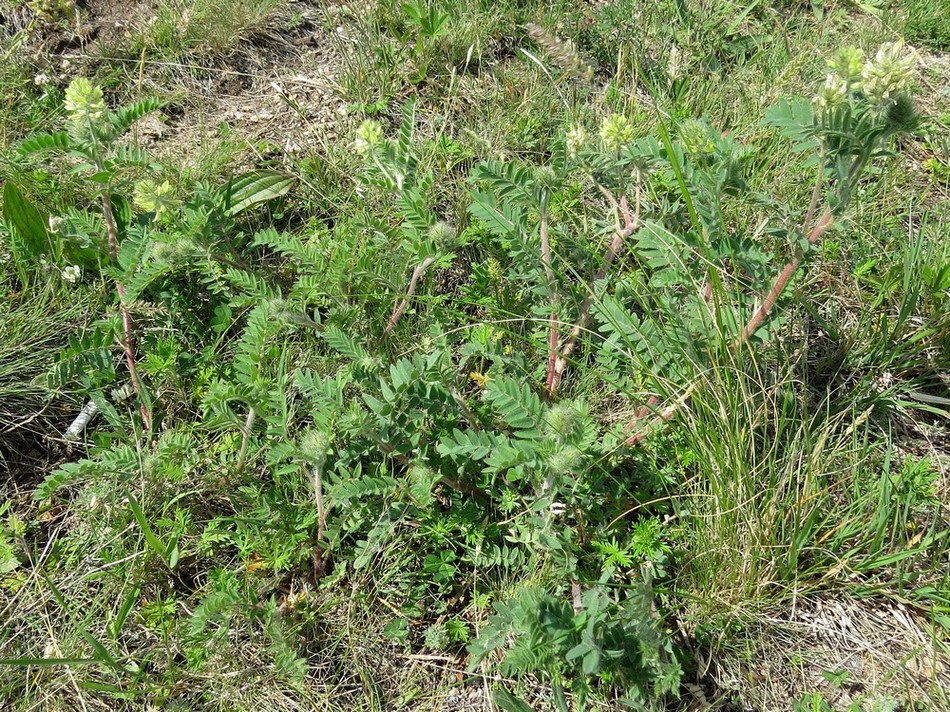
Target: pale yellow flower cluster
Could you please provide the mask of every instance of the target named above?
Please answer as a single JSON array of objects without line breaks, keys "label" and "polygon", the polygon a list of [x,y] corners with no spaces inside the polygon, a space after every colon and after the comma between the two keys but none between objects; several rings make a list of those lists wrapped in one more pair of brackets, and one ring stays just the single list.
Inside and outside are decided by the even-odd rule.
[{"label": "pale yellow flower cluster", "polygon": [[99,123],[106,117],[108,111],[104,99],[102,90],[83,77],[79,77],[71,81],[65,92],[65,104],[71,134],[81,140],[89,139]]},{"label": "pale yellow flower cluster", "polygon": [[619,114],[612,114],[607,116],[603,119],[599,133],[604,146],[608,151],[615,152],[632,141],[634,134],[634,127],[626,116]]},{"label": "pale yellow flower cluster", "polygon": [[830,71],[815,98],[816,105],[823,108],[832,107],[844,101],[851,92],[861,92],[870,104],[877,107],[885,107],[908,88],[916,63],[916,57],[901,41],[884,43],[878,50],[873,59],[865,61],[864,53],[860,49],[846,48],[840,49],[828,63]]}]

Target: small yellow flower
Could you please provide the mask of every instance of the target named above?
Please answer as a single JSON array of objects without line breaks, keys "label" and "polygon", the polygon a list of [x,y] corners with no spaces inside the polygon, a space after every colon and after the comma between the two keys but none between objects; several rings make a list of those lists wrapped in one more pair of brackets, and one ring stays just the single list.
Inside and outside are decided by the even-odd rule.
[{"label": "small yellow flower", "polygon": [[469,375],[469,379],[477,384],[480,388],[484,389],[487,385],[492,379],[491,378],[473,370]]}]

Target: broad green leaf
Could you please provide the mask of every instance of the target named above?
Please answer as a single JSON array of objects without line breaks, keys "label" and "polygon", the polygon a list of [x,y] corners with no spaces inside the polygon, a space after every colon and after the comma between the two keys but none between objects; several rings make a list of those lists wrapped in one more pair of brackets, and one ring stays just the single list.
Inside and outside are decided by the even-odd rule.
[{"label": "broad green leaf", "polygon": [[783,98],[765,112],[764,124],[778,129],[782,135],[792,140],[794,150],[799,151],[811,150],[817,147],[818,143],[814,136],[814,115],[810,102],[804,99],[795,99],[791,101]]},{"label": "broad green leaf", "polygon": [[493,702],[506,712],[532,712],[532,708],[519,699],[515,697],[503,687],[497,687],[493,694]]},{"label": "broad green leaf", "polygon": [[221,195],[225,202],[225,209],[228,215],[235,216],[254,205],[274,199],[286,194],[296,179],[288,174],[267,170],[258,170],[238,177],[228,182],[221,190]]},{"label": "broad green leaf", "polygon": [[129,506],[145,537],[146,541],[150,548],[164,560],[170,552],[168,547],[166,547],[151,527],[140,505],[134,497],[130,494],[127,498],[129,502]]},{"label": "broad green leaf", "polygon": [[28,200],[13,182],[8,181],[4,186],[3,195],[3,216],[9,226],[15,231],[17,255],[18,259],[30,260],[49,252],[50,244],[47,227],[48,218]]}]

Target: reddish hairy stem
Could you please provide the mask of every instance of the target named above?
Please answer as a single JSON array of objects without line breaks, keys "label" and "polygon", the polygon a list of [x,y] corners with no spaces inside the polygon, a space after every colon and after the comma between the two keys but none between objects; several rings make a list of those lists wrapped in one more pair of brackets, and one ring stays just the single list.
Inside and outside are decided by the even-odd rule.
[{"label": "reddish hairy stem", "polygon": [[428,267],[435,261],[435,257],[427,257],[423,262],[416,267],[413,271],[407,291],[406,295],[398,306],[394,310],[392,315],[383,333],[384,337],[389,335],[408,306],[409,301],[412,297],[415,291],[418,282]]},{"label": "reddish hairy stem", "polygon": [[[738,344],[746,343],[762,324],[775,305],[804,258],[804,251],[798,251],[781,272],[761,305],[744,328],[738,340]],[[659,426],[672,419],[689,400],[700,384],[697,379],[675,401],[657,413],[641,428],[626,440],[626,445],[637,445],[651,432]],[[809,245],[814,245],[833,223],[833,214],[828,207],[806,238]],[[636,426],[639,416],[629,424],[628,428]],[[813,214],[813,207],[809,206],[809,212]],[[812,204],[817,203],[813,196]],[[821,183],[815,183],[819,188]]]},{"label": "reddish hairy stem", "polygon": [[[804,257],[804,251],[798,251],[788,263],[780,274],[772,288],[759,308],[748,323],[742,333],[741,340],[746,341],[756,332],[771,311],[793,275],[800,265]],[[824,213],[808,236],[807,240],[809,245],[814,245],[817,241],[832,224],[833,216],[829,207]]]},{"label": "reddish hairy stem", "polygon": [[549,392],[553,393],[556,388],[556,367],[557,361],[558,331],[557,318],[556,313],[552,311],[550,319],[548,372],[546,382],[546,386]]},{"label": "reddish hairy stem", "polygon": [[[151,417],[142,398],[142,390],[137,372],[134,353],[133,328],[131,316],[126,304],[124,285],[116,278],[115,283],[123,325],[123,337],[121,343],[125,356],[131,382],[134,391],[139,400],[143,425],[146,430],[151,430]],[[110,259],[113,264],[117,263],[118,245],[118,238],[111,201],[111,197],[108,190],[104,190],[101,195],[103,208],[103,216],[106,227]]]},{"label": "reddish hairy stem", "polygon": [[[614,207],[616,226],[614,237],[605,253],[604,262],[595,274],[593,283],[603,279],[623,244],[623,240],[631,234],[638,223],[641,207],[641,193],[638,185],[636,191],[636,203],[634,213],[630,212],[626,197],[622,197],[619,204],[610,192],[602,188],[602,191]],[[594,296],[591,290],[580,306],[578,318],[559,354],[553,362],[553,368],[549,370],[548,389],[552,394],[557,390],[568,364],[568,360],[576,347],[580,333],[587,325]],[[623,215],[624,224],[621,228],[620,219]]]},{"label": "reddish hairy stem", "polygon": [[557,316],[554,309],[556,302],[555,279],[553,268],[553,262],[546,215],[542,214],[539,229],[542,261],[546,277],[549,300],[552,309],[549,330],[549,346],[548,369],[546,383],[549,392],[553,392],[556,377],[555,370],[557,356],[558,332]]}]

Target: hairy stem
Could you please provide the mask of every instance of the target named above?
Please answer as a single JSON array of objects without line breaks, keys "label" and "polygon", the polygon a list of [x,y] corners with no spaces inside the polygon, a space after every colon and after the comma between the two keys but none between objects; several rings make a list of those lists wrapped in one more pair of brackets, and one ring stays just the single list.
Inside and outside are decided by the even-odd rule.
[{"label": "hairy stem", "polygon": [[555,371],[557,355],[558,333],[557,318],[555,308],[557,299],[555,279],[547,216],[542,212],[539,229],[542,261],[544,267],[551,313],[549,331],[549,345],[548,368],[546,383],[548,390],[553,393],[555,378]]},{"label": "hairy stem", "polygon": [[[567,339],[553,363],[553,369],[549,369],[548,389],[552,394],[556,391],[562,379],[570,357],[576,347],[580,334],[587,326],[594,297],[592,285],[603,279],[616,256],[622,247],[624,239],[630,236],[638,223],[641,209],[641,192],[638,184],[636,188],[636,200],[634,212],[631,214],[625,195],[618,203],[610,192],[601,187],[601,190],[612,204],[616,223],[614,236],[605,254],[604,261],[594,276],[590,291],[580,306],[578,318]],[[623,226],[620,222],[621,214],[623,218]]]},{"label": "hairy stem", "polygon": [[423,262],[416,267],[413,271],[407,291],[406,295],[398,306],[394,310],[386,327],[383,333],[384,337],[389,335],[405,311],[408,306],[409,301],[413,296],[419,280],[423,275],[428,267],[435,261],[435,257],[427,257]]},{"label": "hairy stem", "polygon": [[549,392],[553,394],[557,387],[556,380],[558,380],[556,371],[558,358],[557,354],[558,340],[559,342],[557,315],[553,310],[550,317],[548,371],[546,382],[546,386]]},{"label": "hairy stem", "polygon": [[[741,340],[745,341],[755,333],[773,308],[792,277],[800,265],[804,257],[804,251],[799,250],[783,269],[772,288],[758,309],[748,323],[742,333]],[[807,237],[808,245],[814,245],[821,236],[825,233],[832,223],[833,216],[829,207],[824,213]]]},{"label": "hairy stem", "polygon": [[238,457],[238,469],[243,469],[245,462],[248,448],[249,440],[256,418],[256,411],[252,405],[248,411],[244,425],[242,429],[242,441]]},{"label": "hairy stem", "polygon": [[[151,430],[151,416],[142,397],[142,390],[135,363],[133,329],[131,315],[127,307],[124,285],[116,278],[115,285],[123,326],[122,348],[124,352],[128,371],[133,389],[139,400],[143,425],[146,430]],[[118,238],[112,206],[110,193],[107,189],[102,191],[101,197],[103,209],[103,217],[106,227],[110,259],[113,265],[117,263],[118,249]]]},{"label": "hairy stem", "polygon": [[314,496],[318,514],[316,544],[313,553],[313,559],[315,568],[319,574],[323,574],[323,551],[321,543],[325,532],[326,514],[324,499],[322,480],[322,464],[314,465],[311,473],[314,492]]}]

